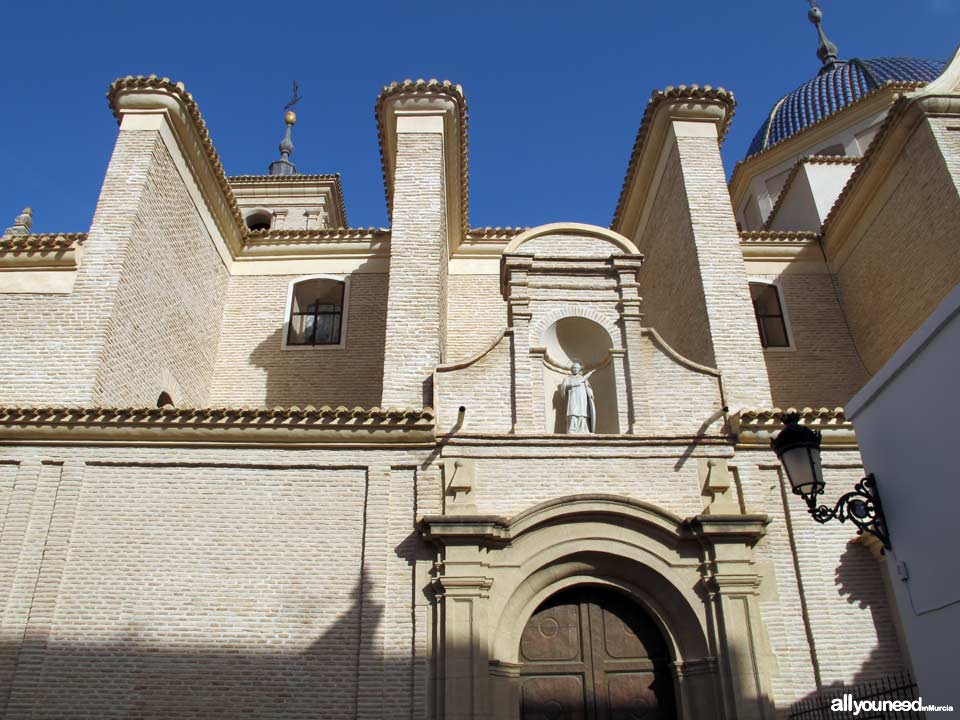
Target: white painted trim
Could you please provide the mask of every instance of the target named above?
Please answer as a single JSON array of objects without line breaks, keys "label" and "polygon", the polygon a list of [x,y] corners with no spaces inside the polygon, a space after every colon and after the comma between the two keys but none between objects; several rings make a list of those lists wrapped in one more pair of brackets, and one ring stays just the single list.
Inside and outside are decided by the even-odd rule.
[{"label": "white painted trim", "polygon": [[[350,284],[350,275],[339,275],[316,274],[297,278],[289,283],[288,287],[281,338],[281,351],[337,350],[346,348],[348,322]],[[293,292],[296,285],[302,282],[320,279],[336,281],[344,284],[343,295],[343,302],[341,314],[340,341],[336,346],[331,344],[319,345],[287,345],[289,329]]]}]

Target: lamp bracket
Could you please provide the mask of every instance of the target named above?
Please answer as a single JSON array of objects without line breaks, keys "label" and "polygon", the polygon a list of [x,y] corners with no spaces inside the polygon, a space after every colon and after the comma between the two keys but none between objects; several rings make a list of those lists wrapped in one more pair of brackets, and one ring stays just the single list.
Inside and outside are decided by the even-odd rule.
[{"label": "lamp bracket", "polygon": [[856,483],[853,491],[846,493],[839,498],[833,508],[826,505],[817,505],[816,494],[802,495],[811,515],[817,522],[822,524],[834,519],[843,522],[850,520],[857,528],[858,535],[866,532],[878,538],[886,549],[891,548],[880,498],[876,486],[875,476],[871,473]]}]

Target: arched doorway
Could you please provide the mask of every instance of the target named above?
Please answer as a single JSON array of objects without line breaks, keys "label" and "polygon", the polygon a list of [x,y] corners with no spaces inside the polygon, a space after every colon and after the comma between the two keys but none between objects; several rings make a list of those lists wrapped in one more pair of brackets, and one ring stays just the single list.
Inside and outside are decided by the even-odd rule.
[{"label": "arched doorway", "polygon": [[560,592],[547,599],[534,613],[524,628],[520,641],[521,681],[521,719],[526,720],[667,720],[676,718],[669,652],[663,635],[650,616],[625,596],[613,590],[597,586],[577,586]]}]

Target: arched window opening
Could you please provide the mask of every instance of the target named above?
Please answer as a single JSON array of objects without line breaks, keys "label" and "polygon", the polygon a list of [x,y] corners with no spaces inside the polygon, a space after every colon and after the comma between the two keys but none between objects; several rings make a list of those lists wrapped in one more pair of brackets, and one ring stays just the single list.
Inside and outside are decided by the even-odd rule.
[{"label": "arched window opening", "polygon": [[790,347],[789,339],[778,288],[772,284],[752,281],[749,285],[762,346],[766,348],[777,347]]},{"label": "arched window opening", "polygon": [[315,278],[301,281],[293,285],[289,305],[289,313],[286,346],[308,346],[341,345],[342,341],[345,282],[326,278]]},{"label": "arched window opening", "polygon": [[273,219],[271,214],[265,211],[256,211],[247,216],[246,221],[246,225],[250,231],[268,230],[271,228]]},{"label": "arched window opening", "polygon": [[174,403],[171,396],[168,392],[164,391],[159,394],[156,404],[158,408],[169,407],[173,407]]}]

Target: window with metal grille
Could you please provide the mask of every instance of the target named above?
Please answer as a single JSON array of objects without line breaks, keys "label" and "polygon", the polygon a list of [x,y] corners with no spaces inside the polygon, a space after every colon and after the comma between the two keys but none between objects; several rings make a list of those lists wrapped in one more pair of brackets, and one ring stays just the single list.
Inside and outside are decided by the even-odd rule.
[{"label": "window with metal grille", "polygon": [[342,325],[345,282],[327,278],[313,278],[294,283],[291,294],[286,342],[286,346],[317,346],[342,344]]},{"label": "window with metal grille", "polygon": [[789,347],[790,344],[778,289],[775,285],[752,281],[749,285],[762,346],[766,348],[777,347]]}]

